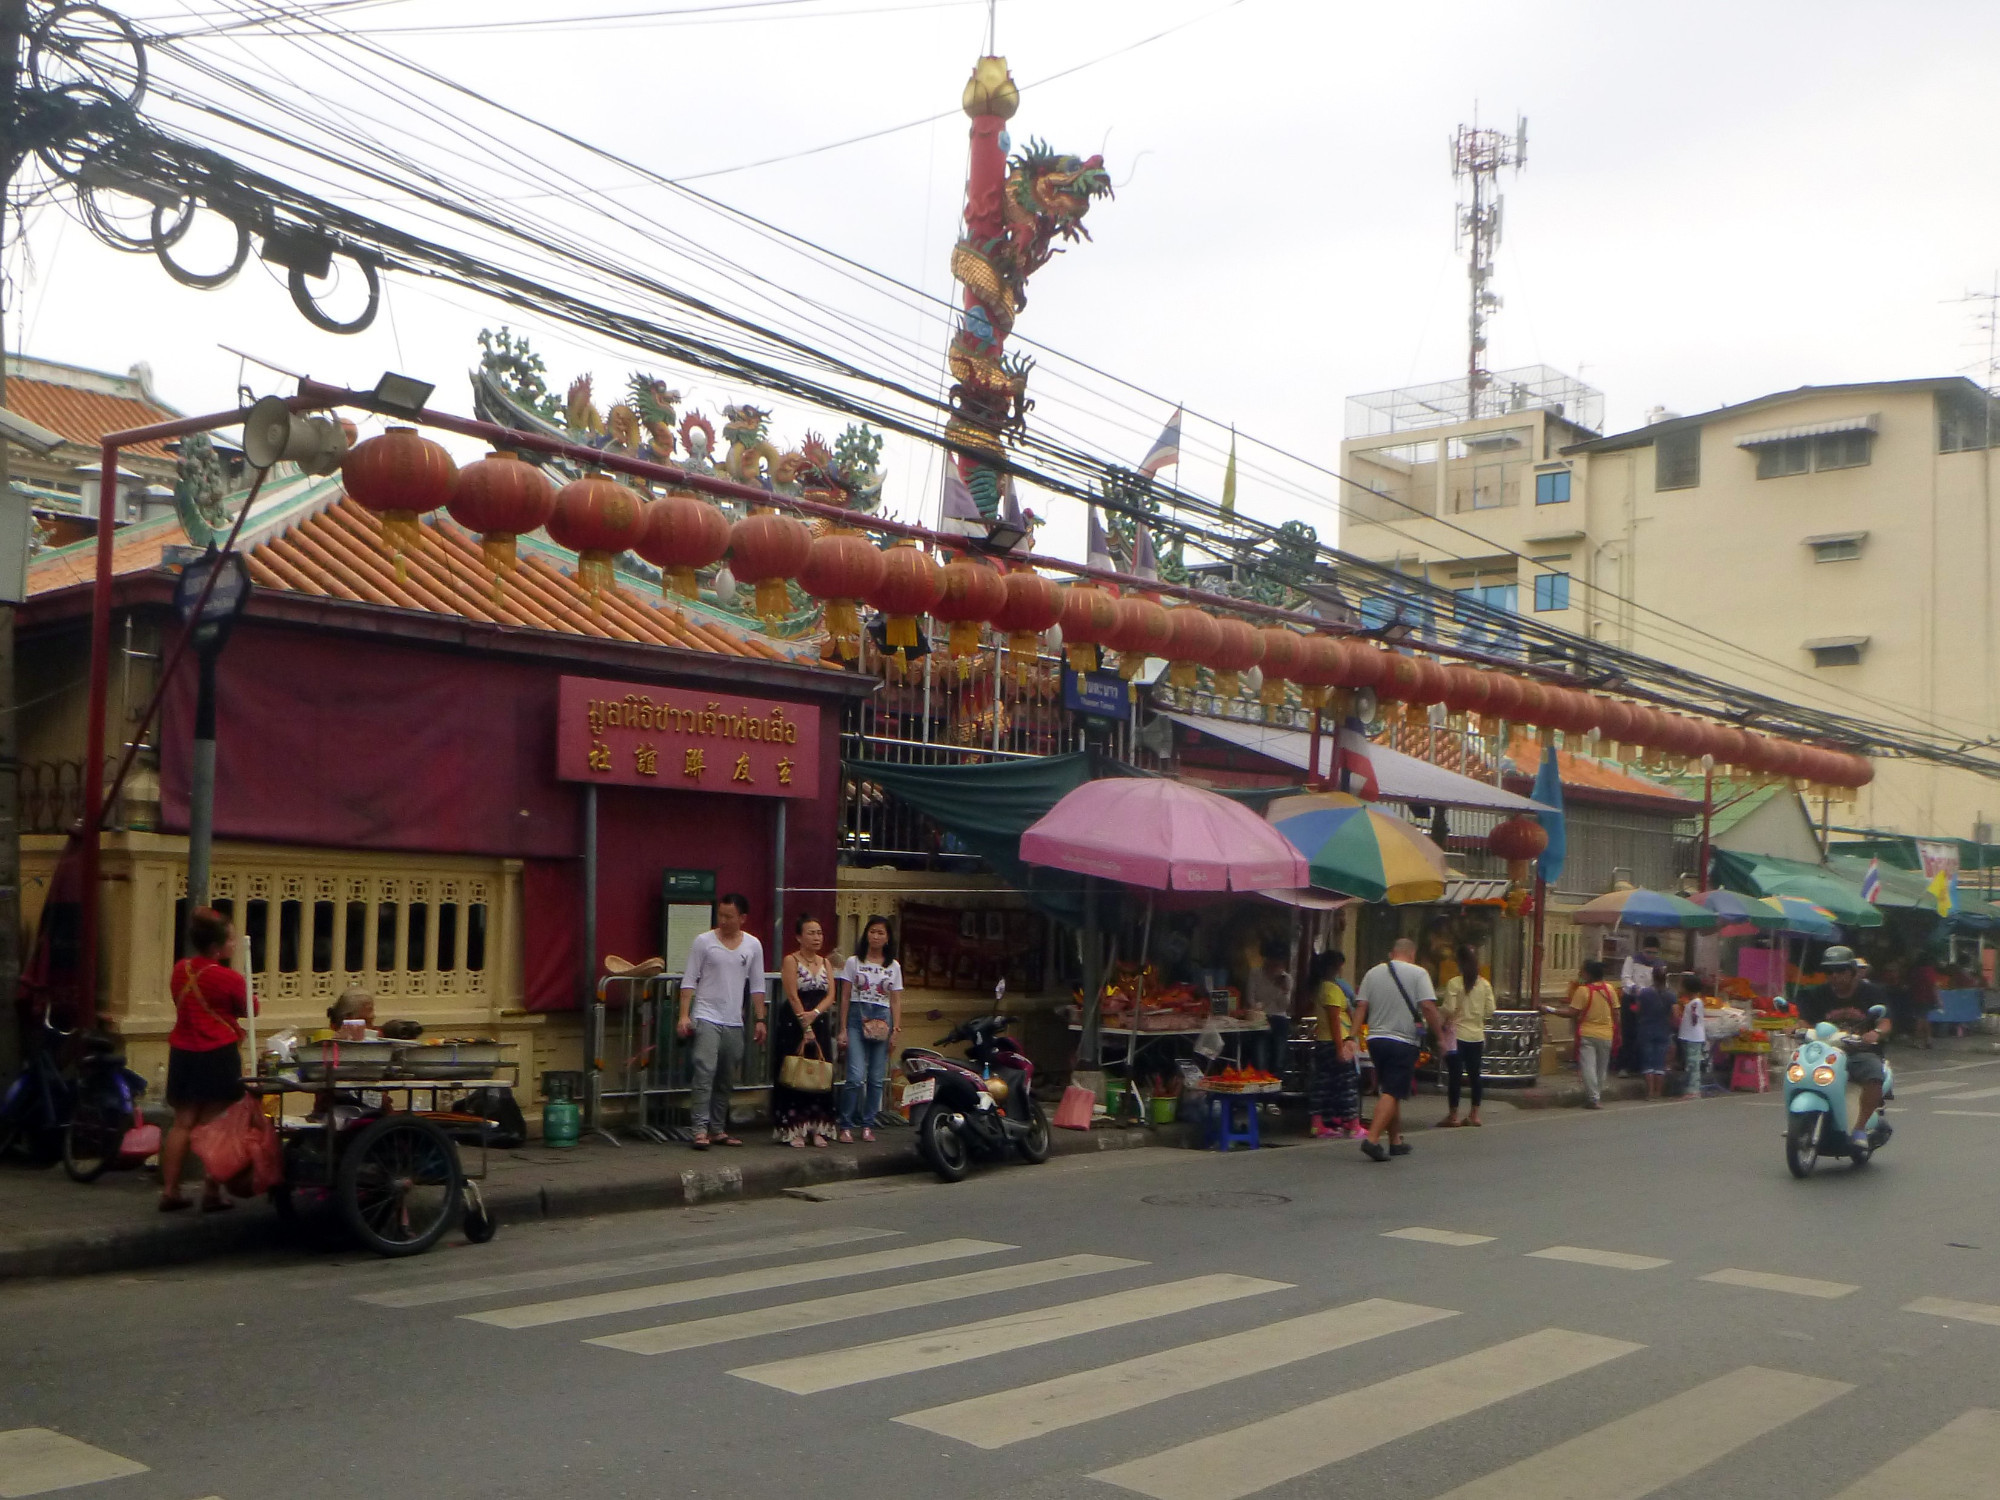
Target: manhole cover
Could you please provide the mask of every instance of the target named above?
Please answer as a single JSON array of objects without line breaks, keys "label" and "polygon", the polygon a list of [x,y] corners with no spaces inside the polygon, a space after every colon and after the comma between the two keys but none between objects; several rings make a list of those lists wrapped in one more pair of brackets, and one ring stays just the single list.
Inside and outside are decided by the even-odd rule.
[{"label": "manhole cover", "polygon": [[1213,1190],[1192,1192],[1155,1194],[1142,1198],[1143,1203],[1156,1206],[1222,1209],[1247,1209],[1280,1206],[1292,1200],[1287,1196],[1270,1192]]}]

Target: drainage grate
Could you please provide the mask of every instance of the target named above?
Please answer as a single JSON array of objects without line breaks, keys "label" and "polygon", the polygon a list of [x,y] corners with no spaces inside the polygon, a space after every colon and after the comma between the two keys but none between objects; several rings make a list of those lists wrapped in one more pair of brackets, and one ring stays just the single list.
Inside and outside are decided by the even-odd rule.
[{"label": "drainage grate", "polygon": [[1144,1197],[1141,1201],[1152,1206],[1224,1209],[1250,1209],[1280,1206],[1292,1201],[1288,1196],[1275,1193],[1251,1191],[1212,1190],[1208,1191],[1157,1194]]}]

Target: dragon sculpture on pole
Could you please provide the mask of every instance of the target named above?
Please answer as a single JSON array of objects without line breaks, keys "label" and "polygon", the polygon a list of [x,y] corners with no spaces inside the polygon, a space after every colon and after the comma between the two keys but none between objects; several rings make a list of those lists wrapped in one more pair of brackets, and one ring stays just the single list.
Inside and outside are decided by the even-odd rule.
[{"label": "dragon sculpture on pole", "polygon": [[1004,442],[1023,432],[1032,403],[1025,391],[1033,359],[1005,354],[1005,341],[1025,303],[1025,282],[1069,242],[1091,238],[1082,222],[1094,198],[1113,196],[1101,155],[1085,159],[1055,153],[1038,140],[1010,159],[1006,124],[1018,108],[1019,94],[1004,57],[980,57],[964,90],[961,107],[971,120],[971,147],[963,232],[952,253],[952,272],[963,289],[964,314],[949,349],[952,413],[945,438],[956,454],[962,479],[984,519],[998,517],[1005,491]]}]

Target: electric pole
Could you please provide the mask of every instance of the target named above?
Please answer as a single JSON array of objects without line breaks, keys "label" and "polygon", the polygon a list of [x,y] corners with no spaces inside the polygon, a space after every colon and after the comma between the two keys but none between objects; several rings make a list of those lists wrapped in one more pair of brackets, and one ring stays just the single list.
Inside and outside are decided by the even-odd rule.
[{"label": "electric pole", "polygon": [[[0,1017],[0,1076],[10,1075],[19,1066],[21,1037],[14,1021],[21,966],[20,834],[18,818],[19,736],[15,674],[15,609],[12,603],[0,602]],[[0,0],[0,256],[4,255],[7,219],[12,207],[13,173],[25,153],[21,141],[19,98],[21,52],[28,21],[28,0]],[[9,310],[4,273],[0,268],[0,407],[7,405],[5,319]],[[0,440],[0,498],[12,499],[11,465],[6,443]]]}]

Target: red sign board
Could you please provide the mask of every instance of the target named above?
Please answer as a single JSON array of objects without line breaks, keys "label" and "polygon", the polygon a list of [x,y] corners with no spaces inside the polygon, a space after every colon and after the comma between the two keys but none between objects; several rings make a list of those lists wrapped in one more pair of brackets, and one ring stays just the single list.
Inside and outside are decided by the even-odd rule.
[{"label": "red sign board", "polygon": [[818,792],[819,708],[772,701],[661,688],[655,686],[566,676],[559,681],[558,776],[561,780],[782,797],[814,797]]}]

